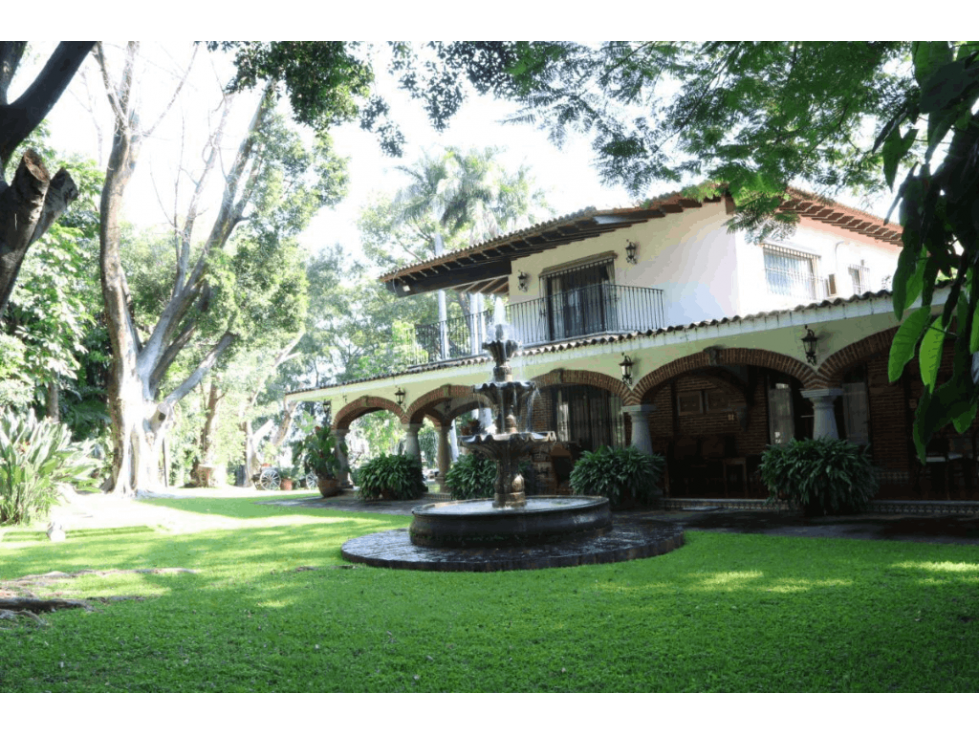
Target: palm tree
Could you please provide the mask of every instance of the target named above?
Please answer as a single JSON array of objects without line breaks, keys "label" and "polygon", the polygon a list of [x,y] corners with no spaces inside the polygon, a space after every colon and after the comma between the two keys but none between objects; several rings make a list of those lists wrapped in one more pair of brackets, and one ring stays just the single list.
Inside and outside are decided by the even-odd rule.
[{"label": "palm tree", "polygon": [[[448,148],[440,155],[426,154],[412,166],[400,166],[400,170],[411,178],[411,183],[396,194],[394,202],[401,223],[410,226],[431,245],[433,257],[439,257],[445,252],[446,241],[458,248],[497,236],[506,230],[535,223],[537,211],[547,211],[542,190],[534,189],[532,177],[524,166],[513,173],[506,171],[497,159],[498,149],[488,148],[464,152],[456,148]],[[460,294],[460,307],[467,316],[472,350],[478,352],[481,339],[478,314],[483,311],[482,294],[471,294],[468,309]],[[448,357],[447,310],[444,289],[437,292],[440,327],[440,346],[443,357]],[[455,460],[455,437],[450,442]]]}]

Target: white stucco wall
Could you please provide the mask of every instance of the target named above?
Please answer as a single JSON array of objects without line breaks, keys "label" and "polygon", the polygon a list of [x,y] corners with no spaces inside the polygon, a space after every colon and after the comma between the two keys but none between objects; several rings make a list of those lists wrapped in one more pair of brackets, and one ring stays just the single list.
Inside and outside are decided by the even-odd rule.
[{"label": "white stucco wall", "polygon": [[[765,275],[763,247],[749,242],[744,232],[731,233],[726,229],[730,216],[721,202],[678,213],[522,258],[513,261],[509,287],[511,304],[540,298],[540,272],[606,252],[614,253],[615,285],[662,289],[666,325],[683,325],[700,321],[790,308],[811,300],[771,294]],[[848,267],[865,267],[864,292],[881,290],[884,277],[894,273],[900,248],[818,222],[803,218],[791,236],[772,245],[818,256],[814,273],[820,282],[834,273],[836,284],[835,297],[818,288],[815,301],[831,297],[848,298],[854,294]],[[630,240],[638,243],[638,264],[632,265],[626,261],[626,246]],[[518,289],[518,276],[521,271],[529,274],[527,292]]]},{"label": "white stucco wall", "polygon": [[[739,283],[733,276],[737,265],[734,235],[727,232],[725,224],[729,218],[722,203],[715,203],[657,219],[513,261],[509,287],[511,304],[540,298],[540,273],[549,268],[607,252],[615,252],[615,285],[663,289],[666,324],[682,324],[734,315],[739,299]],[[630,240],[638,244],[637,265],[626,262],[626,246]],[[519,291],[517,279],[521,271],[529,274],[527,292]]]}]

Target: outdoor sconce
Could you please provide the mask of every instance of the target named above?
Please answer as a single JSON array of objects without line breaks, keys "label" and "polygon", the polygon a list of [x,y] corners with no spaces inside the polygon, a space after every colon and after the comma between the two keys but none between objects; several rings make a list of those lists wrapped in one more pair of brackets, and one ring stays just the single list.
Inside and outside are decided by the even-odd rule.
[{"label": "outdoor sconce", "polygon": [[332,418],[332,401],[323,401],[322,405],[324,412],[325,417],[324,419],[325,423],[330,423]]},{"label": "outdoor sconce", "polygon": [[405,401],[406,393],[403,389],[399,387],[395,393],[396,400],[398,407],[403,409]]},{"label": "outdoor sconce", "polygon": [[632,367],[634,363],[626,354],[623,354],[623,361],[619,364],[622,374],[622,382],[627,386],[632,387]]},{"label": "outdoor sconce", "polygon": [[525,293],[528,289],[529,274],[521,270],[518,274],[518,288]]},{"label": "outdoor sconce", "polygon": [[806,325],[805,328],[807,333],[801,340],[803,343],[808,363],[812,365],[817,365],[816,348],[816,344],[818,340],[813,331]]},{"label": "outdoor sconce", "polygon": [[638,246],[638,242],[627,240],[626,252],[627,256],[627,262],[631,264],[637,264],[638,260],[637,258]]}]

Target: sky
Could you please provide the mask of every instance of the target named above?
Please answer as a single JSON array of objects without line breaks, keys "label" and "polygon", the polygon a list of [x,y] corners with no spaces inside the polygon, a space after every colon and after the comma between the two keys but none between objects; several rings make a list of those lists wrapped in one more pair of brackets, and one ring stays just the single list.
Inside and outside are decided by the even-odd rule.
[{"label": "sky", "polygon": [[[589,139],[571,134],[561,150],[542,131],[528,124],[503,124],[502,120],[518,111],[518,106],[472,93],[444,133],[438,133],[430,125],[420,103],[398,89],[381,62],[376,64],[376,91],[391,103],[392,114],[408,141],[400,159],[383,155],[375,135],[361,130],[356,120],[332,130],[336,151],[349,159],[349,194],[338,206],[320,212],[300,239],[312,253],[339,242],[353,258],[363,259],[356,225],[360,212],[376,194],[392,194],[409,181],[396,167],[411,164],[424,152],[437,152],[444,147],[474,148],[497,147],[504,165],[511,170],[526,165],[557,217],[591,206],[602,208],[632,205],[636,200],[621,186],[605,187],[599,180]],[[167,227],[167,221],[182,215],[202,161],[200,153],[217,120],[222,87],[234,73],[229,56],[198,49],[184,86],[146,144],[125,202],[127,219],[140,227]],[[54,148],[104,161],[108,154],[112,121],[97,65],[89,58],[47,120]],[[139,103],[143,122],[150,125],[167,107],[193,53],[191,42],[142,42],[138,69]],[[254,94],[237,99],[225,139],[223,163],[229,165],[257,101]],[[207,217],[217,211],[222,182],[213,179],[196,236],[203,237],[210,225]],[[111,70],[119,71],[124,42],[105,41]],[[884,215],[890,202],[889,196],[871,205],[841,197],[842,202]],[[42,64],[56,43],[52,41],[35,45],[35,64]],[[651,198],[677,189],[676,184],[663,184],[644,193]],[[25,86],[32,77],[27,69],[15,79]],[[97,142],[99,128],[103,134],[101,159]],[[288,105],[283,101],[281,111],[288,116]]]},{"label": "sky", "polygon": [[[322,210],[300,239],[312,252],[339,242],[354,257],[360,257],[359,234],[356,225],[360,210],[377,194],[392,194],[409,180],[396,167],[413,163],[424,152],[436,152],[445,147],[476,148],[497,147],[503,164],[511,171],[526,165],[557,217],[591,206],[600,208],[632,205],[634,200],[623,187],[605,187],[600,183],[589,142],[584,138],[571,138],[561,150],[553,145],[544,132],[526,124],[502,124],[502,120],[518,110],[516,105],[471,94],[446,131],[438,133],[431,126],[419,102],[411,99],[379,65],[375,90],[387,99],[407,141],[402,158],[384,156],[374,134],[361,130],[356,120],[331,131],[338,154],[349,158],[349,194],[338,206]],[[217,118],[221,82],[229,80],[233,70],[227,57],[199,49],[183,88],[144,148],[126,200],[126,219],[142,227],[165,226],[169,218],[184,211],[194,176],[201,166],[200,151]],[[111,132],[111,116],[96,63],[89,59],[48,119],[52,145],[61,152],[81,154],[104,162],[108,154]],[[143,122],[150,125],[165,110],[191,56],[191,44],[178,42],[141,44],[139,105]],[[226,163],[230,162],[257,99],[253,95],[237,100],[224,147]],[[120,69],[123,42],[106,42],[111,69]],[[213,180],[207,210],[216,211],[221,181]],[[38,46],[36,63],[41,63],[54,42]],[[674,186],[665,186],[650,195],[672,191]],[[102,153],[99,159],[98,128],[102,133]]]}]

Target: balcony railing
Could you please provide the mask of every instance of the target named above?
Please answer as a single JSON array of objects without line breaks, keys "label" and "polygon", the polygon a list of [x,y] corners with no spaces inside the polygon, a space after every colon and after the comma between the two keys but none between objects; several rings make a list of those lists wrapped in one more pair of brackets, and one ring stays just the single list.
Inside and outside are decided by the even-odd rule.
[{"label": "balcony railing", "polygon": [[[526,347],[597,334],[620,333],[665,327],[665,316],[662,290],[601,284],[592,286],[560,292],[544,298],[512,304],[507,309],[507,321],[510,325],[510,336]],[[412,351],[412,364],[416,365],[457,359],[482,354],[482,344],[492,332],[492,311],[485,311],[464,317],[415,326],[416,343]]]}]

